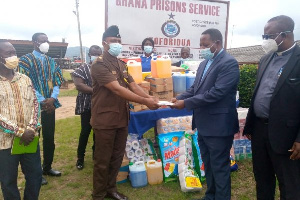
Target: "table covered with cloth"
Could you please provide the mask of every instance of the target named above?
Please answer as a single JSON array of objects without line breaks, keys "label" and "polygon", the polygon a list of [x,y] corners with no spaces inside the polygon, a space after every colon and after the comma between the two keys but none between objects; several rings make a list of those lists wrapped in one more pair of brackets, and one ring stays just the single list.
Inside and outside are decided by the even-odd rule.
[{"label": "table covered with cloth", "polygon": [[137,112],[131,112],[130,115],[130,120],[128,130],[129,133],[138,134],[140,139],[144,133],[150,129],[156,126],[156,121],[163,118],[174,117],[192,115],[193,112],[185,109],[180,110],[176,109],[166,108],[162,108],[164,109],[152,110],[148,110]]}]

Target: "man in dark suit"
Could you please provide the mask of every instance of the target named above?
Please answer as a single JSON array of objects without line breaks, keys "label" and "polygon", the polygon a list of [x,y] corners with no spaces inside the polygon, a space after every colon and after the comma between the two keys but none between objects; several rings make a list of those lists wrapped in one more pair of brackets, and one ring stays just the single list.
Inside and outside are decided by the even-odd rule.
[{"label": "man in dark suit", "polygon": [[208,29],[201,34],[200,41],[201,56],[206,59],[199,66],[194,84],[184,93],[172,100],[176,104],[171,107],[181,109],[186,108],[193,111],[193,128],[197,128],[199,135],[198,139],[202,158],[204,163],[207,186],[207,190],[204,199],[207,200],[229,200],[231,196],[230,161],[230,150],[232,146],[233,138],[234,134],[238,132],[239,127],[238,122],[238,116],[236,108],[236,97],[237,85],[239,81],[239,69],[237,61],[224,50],[222,44],[222,35],[218,29]]},{"label": "man in dark suit", "polygon": [[279,181],[280,195],[281,199],[300,200],[300,98],[300,48],[295,44],[293,32],[294,28],[294,22],[289,16],[278,16],[269,20],[264,28],[263,43],[263,48],[268,54],[262,58],[259,64],[257,79],[243,134],[252,140],[253,168],[256,183],[257,195],[257,199],[274,199],[276,183],[275,175]]}]

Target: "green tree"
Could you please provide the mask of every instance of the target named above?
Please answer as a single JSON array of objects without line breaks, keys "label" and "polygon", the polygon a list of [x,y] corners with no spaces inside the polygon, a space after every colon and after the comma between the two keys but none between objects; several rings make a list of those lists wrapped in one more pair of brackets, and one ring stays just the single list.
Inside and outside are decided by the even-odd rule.
[{"label": "green tree", "polygon": [[240,107],[249,108],[250,106],[251,99],[253,94],[256,80],[257,69],[257,65],[252,65],[242,65],[240,68],[240,82],[238,86],[239,94],[239,99],[240,103],[239,105]]}]

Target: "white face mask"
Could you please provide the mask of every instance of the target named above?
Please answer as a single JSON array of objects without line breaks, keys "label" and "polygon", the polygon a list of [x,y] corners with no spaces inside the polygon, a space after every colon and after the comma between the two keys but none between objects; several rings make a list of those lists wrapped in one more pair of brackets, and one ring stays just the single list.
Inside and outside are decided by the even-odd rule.
[{"label": "white face mask", "polygon": [[283,43],[283,41],[279,42],[281,43],[277,45],[276,40],[279,35],[281,35],[281,32],[275,39],[271,39],[263,40],[262,43],[262,47],[267,54],[269,53],[273,53],[278,51],[278,47]]},{"label": "white face mask", "polygon": [[17,56],[10,56],[12,57],[5,58],[5,62],[7,63],[4,64],[6,68],[10,69],[14,69],[18,66],[19,58],[18,60]]},{"label": "white face mask", "polygon": [[47,53],[49,49],[49,43],[45,42],[41,44],[40,44],[39,48],[42,53]]}]

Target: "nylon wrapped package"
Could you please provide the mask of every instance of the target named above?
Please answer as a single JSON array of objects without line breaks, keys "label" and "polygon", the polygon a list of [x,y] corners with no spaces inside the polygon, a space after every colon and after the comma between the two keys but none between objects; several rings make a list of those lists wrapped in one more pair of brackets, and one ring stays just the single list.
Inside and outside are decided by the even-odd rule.
[{"label": "nylon wrapped package", "polygon": [[163,118],[159,120],[157,120],[157,130],[158,134],[174,132],[185,131],[191,131],[192,129],[192,116],[184,116],[180,117],[175,117]]},{"label": "nylon wrapped package", "polygon": [[150,139],[146,139],[144,138],[139,141],[142,148],[144,152],[144,162],[148,162],[150,160],[157,160],[157,158],[155,150],[153,146],[153,144],[151,140]]},{"label": "nylon wrapped package", "polygon": [[126,151],[126,155],[130,162],[134,163],[138,161],[144,161],[144,150],[140,143],[138,139],[138,135],[136,134],[129,134],[127,139],[125,151]]},{"label": "nylon wrapped package", "polygon": [[198,175],[194,168],[193,150],[192,145],[192,137],[190,133],[185,132],[183,136],[182,136],[180,140],[180,144],[179,155],[180,153],[178,168],[179,174],[179,178],[181,189],[183,192],[187,192],[198,191],[202,189],[202,187],[199,176]]}]

